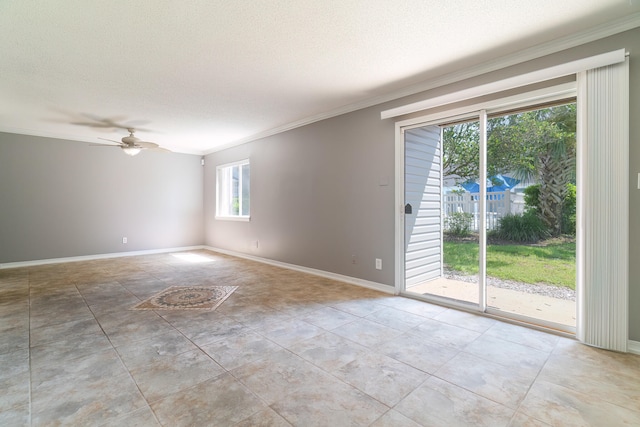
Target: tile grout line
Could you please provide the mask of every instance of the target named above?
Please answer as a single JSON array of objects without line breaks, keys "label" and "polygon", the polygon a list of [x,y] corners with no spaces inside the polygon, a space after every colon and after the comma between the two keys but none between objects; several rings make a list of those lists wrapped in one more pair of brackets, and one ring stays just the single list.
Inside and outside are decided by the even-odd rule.
[{"label": "tile grout line", "polygon": [[[95,312],[94,312],[84,296],[77,286],[77,283],[74,283],[74,287],[83,300],[89,310],[92,314],[101,331],[109,342],[119,361],[126,371],[129,377],[133,382],[144,401],[146,405],[152,414],[158,425],[162,425],[159,421],[155,413],[151,407],[147,399],[142,392],[138,384],[128,368],[122,359],[119,353],[111,340],[111,339],[104,329],[102,325],[96,316]],[[122,416],[132,413],[140,409],[138,408],[126,414],[122,414]],[[122,286],[119,281],[115,281]],[[109,421],[105,421],[107,422],[101,424],[104,424]]]},{"label": "tile grout line", "polygon": [[[241,381],[232,374],[232,373],[219,363],[198,344],[191,339],[183,332],[155,310],[149,310],[155,314],[186,340],[192,344],[196,348],[200,351],[213,362],[221,368],[224,372],[209,378],[185,388],[177,391],[173,394],[184,392],[194,388],[207,381],[221,377],[223,375],[228,375],[235,379],[248,391],[268,407],[270,407],[264,400],[250,389]],[[137,383],[129,370],[125,364],[125,367],[129,373],[144,399],[159,425],[162,425],[159,420],[155,412],[146,398],[140,389]],[[165,282],[163,279],[151,274],[151,276],[160,281]],[[114,350],[115,350],[122,363],[124,363],[114,346]],[[169,397],[169,395],[157,400],[161,401]],[[191,350],[186,351],[178,354],[176,356],[186,353]],[[259,412],[257,411],[246,418],[248,418]],[[225,317],[231,319],[228,315],[221,314]],[[119,283],[126,289],[130,292],[126,286]],[[134,294],[139,300],[141,298]],[[221,338],[219,342],[225,338]],[[214,309],[209,311],[215,311]],[[249,329],[253,331],[250,327]],[[108,339],[108,335],[106,334]]]},{"label": "tile grout line", "polygon": [[[541,373],[548,362],[551,355],[558,345],[560,341],[558,340],[551,350],[548,353],[545,359],[544,363],[542,363],[536,374],[527,389],[522,398],[519,402],[511,418],[511,422],[517,415],[519,413],[523,414],[536,420],[542,422],[546,424],[546,422],[540,420],[536,417],[529,414],[525,412],[521,412],[520,409],[523,403],[531,390],[536,383]],[[513,341],[505,340],[505,341],[514,343]],[[527,346],[526,347],[532,348],[534,347]],[[515,343],[518,344],[523,345],[525,344]],[[537,349],[535,350],[542,351]]]},{"label": "tile grout line", "polygon": [[[232,373],[219,363],[200,346],[187,336],[179,329],[161,315],[155,312],[157,310],[151,310],[155,313],[188,341],[215,363],[222,368],[224,372],[214,376],[175,392],[174,394],[184,392],[194,388],[209,380],[216,379],[224,375],[228,375],[241,384],[245,389],[268,407],[271,407],[267,402],[258,395],[239,379],[232,374]],[[246,420],[259,412],[259,410],[245,418]],[[170,396],[166,396],[158,400],[159,401],[164,400]],[[286,420],[286,418],[274,410],[277,414],[281,416]],[[221,314],[225,317],[231,319],[228,315]],[[152,408],[150,408],[152,411],[155,417],[156,415]],[[219,340],[214,342],[222,341],[224,337]],[[213,344],[211,342],[204,345]],[[237,424],[245,420],[240,420]],[[254,329],[248,328],[252,331]],[[180,354],[186,353],[186,351]],[[158,423],[161,425],[158,419]],[[278,345],[280,344],[274,343]]]}]

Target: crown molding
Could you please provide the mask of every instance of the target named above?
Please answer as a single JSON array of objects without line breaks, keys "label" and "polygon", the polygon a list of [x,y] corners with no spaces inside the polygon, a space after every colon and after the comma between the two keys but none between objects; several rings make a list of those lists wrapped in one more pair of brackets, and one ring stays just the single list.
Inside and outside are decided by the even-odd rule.
[{"label": "crown molding", "polygon": [[548,42],[537,45],[503,57],[418,83],[386,94],[371,98],[299,120],[225,144],[206,151],[205,154],[209,154],[288,131],[317,122],[401,98],[432,89],[461,81],[505,68],[588,43],[626,31],[640,27],[640,13],[634,13],[619,19],[608,22],[589,29]]}]

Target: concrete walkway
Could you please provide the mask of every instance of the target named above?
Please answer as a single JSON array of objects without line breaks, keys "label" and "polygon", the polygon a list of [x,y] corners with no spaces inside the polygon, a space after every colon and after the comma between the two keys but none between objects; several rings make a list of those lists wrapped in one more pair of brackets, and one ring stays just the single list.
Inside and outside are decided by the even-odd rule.
[{"label": "concrete walkway", "polygon": [[[574,327],[576,326],[576,305],[575,301],[552,298],[547,296],[488,286],[487,291],[487,305],[492,308],[529,317]],[[473,303],[478,303],[478,284],[443,278],[439,278],[406,289],[410,292],[435,295]]]}]

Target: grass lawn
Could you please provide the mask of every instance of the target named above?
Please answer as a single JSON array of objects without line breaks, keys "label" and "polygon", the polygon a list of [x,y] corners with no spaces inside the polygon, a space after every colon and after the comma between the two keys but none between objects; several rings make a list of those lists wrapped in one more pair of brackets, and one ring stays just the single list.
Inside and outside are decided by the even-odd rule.
[{"label": "grass lawn", "polygon": [[[487,245],[487,276],[533,284],[540,283],[567,287],[575,290],[576,273],[575,260],[575,243],[558,243],[545,246],[511,245]],[[465,274],[478,274],[479,248],[477,242],[444,242],[444,262],[447,267]]]}]

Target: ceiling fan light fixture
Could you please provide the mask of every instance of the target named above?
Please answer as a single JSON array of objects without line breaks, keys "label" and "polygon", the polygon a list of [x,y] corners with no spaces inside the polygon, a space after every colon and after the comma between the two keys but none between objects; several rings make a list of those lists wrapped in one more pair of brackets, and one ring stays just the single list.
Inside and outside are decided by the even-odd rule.
[{"label": "ceiling fan light fixture", "polygon": [[135,147],[123,147],[122,149],[126,154],[130,156],[134,156],[138,154],[141,150],[141,148]]},{"label": "ceiling fan light fixture", "polygon": [[135,129],[131,128],[127,128],[131,135],[123,137],[120,141],[104,138],[98,138],[107,141],[113,144],[98,144],[103,146],[120,147],[124,152],[124,153],[130,156],[135,156],[141,151],[146,149],[160,151],[169,152],[171,151],[160,147],[155,143],[146,141],[142,141],[138,138],[134,136]]}]

